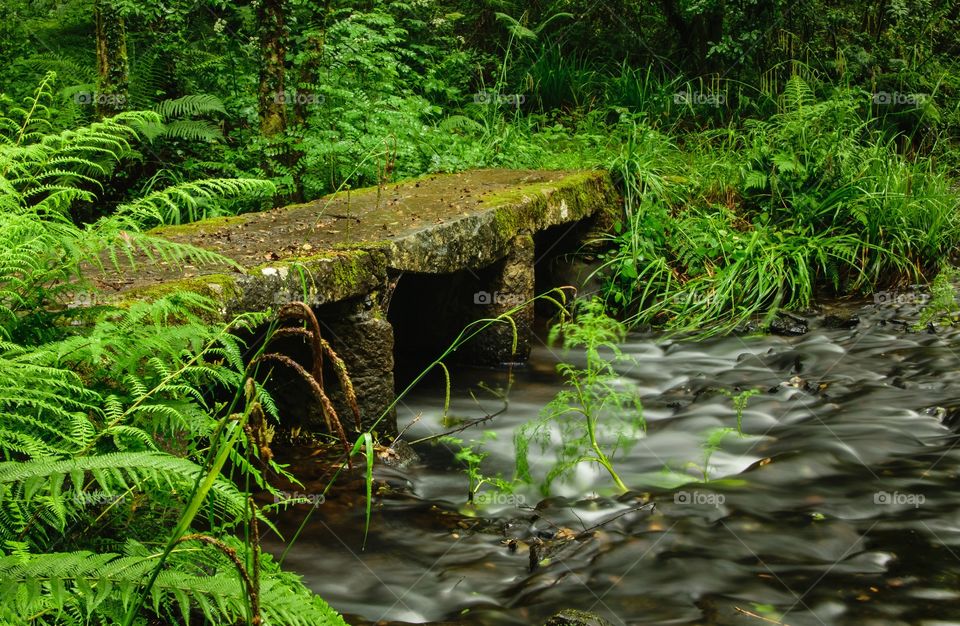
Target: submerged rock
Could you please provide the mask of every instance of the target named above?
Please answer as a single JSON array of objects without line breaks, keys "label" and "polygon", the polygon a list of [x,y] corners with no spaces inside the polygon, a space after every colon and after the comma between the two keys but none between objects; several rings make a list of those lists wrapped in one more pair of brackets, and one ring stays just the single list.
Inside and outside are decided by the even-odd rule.
[{"label": "submerged rock", "polygon": [[816,393],[826,387],[822,387],[811,383],[805,379],[799,376],[793,376],[787,381],[782,382],[776,387],[770,389],[770,393],[775,393],[780,388],[789,388],[801,390],[810,393]]},{"label": "submerged rock", "polygon": [[413,448],[409,444],[402,440],[396,440],[388,447],[382,447],[377,450],[377,455],[380,461],[386,466],[400,469],[404,469],[420,461],[420,457]]},{"label": "submerged rock", "polygon": [[784,336],[799,336],[807,333],[809,329],[808,321],[804,318],[799,316],[787,313],[779,313],[771,322],[769,329],[772,334]]},{"label": "submerged rock", "polygon": [[848,316],[842,316],[834,314],[830,314],[823,318],[822,327],[830,329],[851,329],[859,325],[860,321],[859,315],[855,314]]},{"label": "submerged rock", "polygon": [[555,614],[546,621],[545,626],[611,626],[609,621],[598,615],[584,611],[573,609],[565,609]]},{"label": "submerged rock", "polygon": [[944,426],[952,430],[957,430],[960,425],[960,406],[952,405],[954,406],[937,406],[929,407],[923,412],[928,415],[932,416],[939,420]]}]

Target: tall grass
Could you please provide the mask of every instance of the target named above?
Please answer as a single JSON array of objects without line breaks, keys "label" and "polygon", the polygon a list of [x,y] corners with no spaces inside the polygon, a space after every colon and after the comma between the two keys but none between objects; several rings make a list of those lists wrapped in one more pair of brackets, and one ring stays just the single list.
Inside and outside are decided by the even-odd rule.
[{"label": "tall grass", "polygon": [[542,111],[554,111],[566,109],[592,109],[597,103],[603,84],[601,74],[592,67],[590,60],[586,55],[569,56],[562,53],[558,46],[546,44],[541,46],[539,52],[527,69],[528,81],[536,100],[536,106]]},{"label": "tall grass", "polygon": [[754,319],[765,325],[778,310],[807,308],[818,289],[834,293],[865,292],[902,281],[915,281],[929,275],[960,243],[957,194],[946,171],[930,158],[900,152],[897,141],[872,114],[868,93],[837,89],[827,98],[817,98],[808,83],[795,75],[783,88],[780,112],[765,120],[746,120],[744,124],[686,135],[681,146],[639,124],[626,133],[619,152],[606,162],[625,195],[625,219],[611,239],[614,250],[604,261],[608,302],[626,312],[633,322],[659,324],[676,331],[725,332]]}]

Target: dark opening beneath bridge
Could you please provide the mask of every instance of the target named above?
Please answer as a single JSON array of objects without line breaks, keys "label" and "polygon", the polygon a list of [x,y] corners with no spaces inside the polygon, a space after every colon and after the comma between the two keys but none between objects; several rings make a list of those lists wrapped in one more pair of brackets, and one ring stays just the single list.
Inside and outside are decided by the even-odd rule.
[{"label": "dark opening beneath bridge", "polygon": [[[579,222],[552,227],[533,235],[533,248],[526,271],[530,274],[531,294],[498,291],[505,274],[524,269],[508,267],[516,259],[509,256],[479,270],[464,270],[448,274],[428,274],[408,272],[391,275],[391,286],[396,285],[386,300],[388,319],[394,330],[395,381],[397,390],[401,390],[451,345],[468,324],[496,312],[497,308],[508,308],[520,305],[534,294],[542,294],[558,287],[573,286],[582,294],[592,289],[589,277],[596,266],[595,246],[590,243],[596,236],[597,218],[589,218]],[[518,321],[518,350],[516,355],[499,358],[509,354],[510,345],[484,346],[485,332],[448,356],[448,363],[493,367],[525,361],[534,328],[532,316],[525,320],[521,314]],[[541,318],[552,318],[558,312],[554,304],[542,299],[534,306],[535,315]],[[512,341],[512,328],[505,324],[500,324],[495,342]],[[440,382],[443,372],[432,372],[434,382]]]}]

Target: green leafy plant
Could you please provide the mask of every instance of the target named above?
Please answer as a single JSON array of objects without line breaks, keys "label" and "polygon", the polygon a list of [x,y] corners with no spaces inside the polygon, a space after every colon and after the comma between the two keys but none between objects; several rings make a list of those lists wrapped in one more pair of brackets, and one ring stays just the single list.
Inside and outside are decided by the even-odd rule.
[{"label": "green leafy plant", "polygon": [[710,472],[710,462],[713,454],[719,450],[725,437],[736,430],[728,427],[721,427],[709,431],[702,445],[703,453],[700,463],[691,461],[687,463],[687,467],[696,470],[702,477],[703,484],[709,483],[711,479]]},{"label": "green leafy plant", "polygon": [[737,431],[739,436],[743,438],[742,421],[743,413],[746,408],[750,398],[761,393],[761,390],[755,389],[743,390],[736,393],[732,391],[723,389],[719,392],[731,399],[736,415]]},{"label": "green leafy plant", "polygon": [[639,396],[623,389],[613,364],[624,358],[618,346],[625,338],[625,329],[622,324],[605,314],[600,300],[590,300],[578,303],[573,320],[553,327],[550,334],[551,342],[562,336],[564,349],[584,348],[585,366],[580,368],[570,363],[561,363],[556,367],[565,380],[568,389],[560,392],[546,407],[538,419],[520,427],[515,438],[517,476],[519,480],[530,483],[534,482],[528,458],[530,442],[537,442],[544,451],[548,450],[557,456],[554,464],[540,483],[542,493],[549,494],[553,481],[569,475],[572,470],[582,463],[596,464],[606,472],[620,491],[629,490],[614,467],[615,456],[626,453],[643,433],[645,425]]},{"label": "green leafy plant", "polygon": [[[237,338],[266,323],[269,313],[250,314],[222,323],[216,303],[190,292],[175,292],[151,301],[75,306],[76,294],[96,292],[86,279],[104,267],[113,271],[156,257],[200,263],[224,260],[213,253],[160,240],[140,230],[149,221],[151,201],[173,206],[187,201],[184,189],[79,226],[71,215],[77,204],[97,202],[96,185],[132,154],[141,124],[158,122],[154,112],[128,112],[76,129],[48,133],[52,76],[23,105],[0,116],[0,335],[0,622],[40,624],[129,623],[150,619],[184,623],[199,615],[214,623],[263,620],[293,624],[342,624],[342,619],[298,582],[260,554],[257,539],[239,540],[239,531],[270,523],[249,502],[249,485],[270,489],[265,474],[290,476],[264,452],[266,420],[276,410],[261,386],[252,382],[245,351],[258,349]],[[206,187],[208,199],[233,183]],[[235,196],[262,187],[237,184]]]},{"label": "green leafy plant", "polygon": [[960,276],[960,270],[952,266],[943,266],[930,285],[930,298],[921,311],[920,316],[914,327],[917,330],[933,325],[947,324],[952,325],[956,322],[957,315],[960,310],[956,283]]},{"label": "green leafy plant", "polygon": [[674,331],[707,335],[741,328],[754,321],[766,327],[778,311],[808,307],[817,289],[840,293],[875,290],[884,285],[917,278],[937,265],[960,240],[957,200],[944,169],[923,156],[901,154],[864,105],[864,94],[841,88],[820,99],[806,79],[795,73],[785,82],[779,111],[766,120],[747,119],[742,125],[687,136],[684,148],[690,158],[650,158],[656,150],[635,148],[629,143],[609,162],[625,190],[626,216],[613,240],[618,248],[605,259],[607,301],[625,311],[633,322],[658,324]]},{"label": "green leafy plant", "polygon": [[466,444],[463,439],[451,436],[445,436],[438,439],[440,443],[456,446],[455,460],[464,465],[464,472],[468,479],[467,501],[469,505],[475,502],[475,497],[485,485],[489,485],[499,492],[509,494],[512,490],[512,483],[504,479],[501,475],[491,476],[484,474],[481,467],[482,461],[490,455],[482,449],[485,442],[496,438],[496,433],[492,431],[485,431],[481,437],[480,441],[472,440]]}]

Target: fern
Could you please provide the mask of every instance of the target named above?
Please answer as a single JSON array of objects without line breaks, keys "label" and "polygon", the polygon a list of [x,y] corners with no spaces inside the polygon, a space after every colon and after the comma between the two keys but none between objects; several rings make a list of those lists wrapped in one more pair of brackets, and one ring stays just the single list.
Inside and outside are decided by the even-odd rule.
[{"label": "fern", "polygon": [[222,139],[223,135],[220,127],[208,121],[202,120],[176,120],[163,125],[163,136],[176,139],[182,139],[190,141],[204,141],[211,142]]},{"label": "fern", "polygon": [[[118,213],[83,227],[75,226],[70,211],[79,202],[95,202],[98,181],[111,173],[116,164],[133,152],[133,142],[139,138],[142,128],[161,123],[158,112],[126,112],[81,128],[45,134],[44,120],[53,91],[54,75],[47,75],[30,100],[1,117],[0,176],[0,237],[6,244],[0,252],[0,336],[15,337],[22,314],[41,310],[78,286],[70,283],[82,277],[84,267],[117,270],[122,266],[161,260],[170,263],[225,263],[225,258],[209,251],[156,238],[139,231],[143,226],[201,218],[217,210],[222,199],[265,195],[274,189],[269,183],[247,179],[217,179],[191,182],[156,191],[144,198],[123,205]],[[175,111],[194,111],[213,106],[208,100],[194,98],[172,107]]]},{"label": "fern", "polygon": [[785,86],[783,95],[786,112],[800,111],[803,107],[815,102],[816,98],[808,83],[800,75],[793,75],[788,80]]},{"label": "fern", "polygon": [[0,355],[0,450],[7,459],[13,454],[35,457],[69,454],[79,451],[89,444],[94,434],[94,427],[89,417],[90,413],[97,411],[99,397],[97,393],[85,387],[79,376],[72,371],[36,362],[42,358],[37,352],[29,351],[19,346],[7,345]]},{"label": "fern", "polygon": [[[21,552],[0,557],[0,605],[0,619],[18,622],[25,616],[33,616],[33,621],[42,623],[50,619],[69,624],[83,624],[97,621],[104,614],[117,614],[129,603],[155,563],[156,554],[151,554],[133,541],[126,546],[127,555],[97,554],[87,551],[64,552],[35,555]],[[151,591],[151,603],[158,614],[168,611],[168,619],[190,624],[193,611],[201,613],[207,623],[229,624],[245,618],[246,591],[238,579],[230,574],[228,563],[211,550],[205,550],[204,559],[224,575],[216,576],[187,572],[179,567],[161,573]],[[274,570],[266,572],[260,590],[265,623],[298,626],[345,626],[345,622],[323,602],[309,594],[288,575]]]},{"label": "fern", "polygon": [[484,128],[482,124],[464,115],[452,115],[443,119],[438,126],[440,130],[448,133],[452,132],[477,133],[482,132]]},{"label": "fern", "polygon": [[53,52],[34,54],[21,62],[28,67],[48,73],[70,76],[93,83],[96,79],[96,73],[94,68],[87,64],[66,56],[61,53]]},{"label": "fern", "polygon": [[141,128],[144,135],[151,140],[160,137],[171,139],[180,139],[188,141],[196,141],[201,140],[210,142],[222,139],[223,135],[219,126],[207,120],[188,119],[193,116],[206,115],[213,113],[226,114],[225,108],[218,97],[208,94],[199,94],[163,101],[154,107],[154,111],[160,116],[160,120],[144,124]]},{"label": "fern", "polygon": [[[171,262],[222,263],[226,260],[213,252],[159,239],[141,230],[154,224],[201,217],[217,209],[219,200],[270,194],[272,185],[249,179],[220,179],[184,182],[123,204],[115,213],[80,226],[73,217],[78,204],[96,203],[100,187],[127,158],[136,154],[136,143],[167,114],[192,114],[223,109],[208,98],[181,99],[153,111],[131,111],[75,129],[57,130],[51,120],[54,77],[51,73],[23,105],[5,104],[0,121],[0,540],[0,623],[64,624],[115,623],[133,606],[159,561],[163,563],[140,614],[167,623],[197,621],[198,615],[210,623],[233,623],[246,618],[250,595],[228,557],[205,546],[178,546],[167,561],[134,539],[156,540],[158,534],[191,507],[203,506],[201,526],[220,544],[243,548],[229,532],[253,516],[268,525],[229,476],[208,460],[221,432],[233,433],[229,474],[250,484],[267,485],[263,472],[288,475],[244,436],[230,406],[213,398],[239,394],[246,380],[246,346],[238,336],[266,323],[268,313],[243,316],[225,324],[209,322],[222,314],[211,300],[186,292],[124,306],[72,307],[76,293],[91,289],[86,279],[98,270],[114,270],[159,259]],[[337,615],[292,577],[279,571],[265,556],[259,590],[265,624],[343,624]],[[117,550],[117,536],[129,536],[121,555],[102,548]],[[275,404],[264,394],[262,404],[275,416]],[[191,496],[202,480],[203,497]]]},{"label": "fern", "polygon": [[223,103],[216,96],[208,94],[196,94],[161,102],[154,109],[163,119],[168,119],[205,114],[212,112],[226,113]]},{"label": "fern", "polygon": [[[110,494],[124,494],[134,490],[187,492],[203,469],[189,460],[158,452],[149,451],[97,454],[70,459],[23,461],[0,463],[0,499],[7,510],[3,515],[23,519],[30,519],[33,509],[43,509],[40,514],[49,525],[60,532],[66,528],[68,503],[62,496],[70,491],[78,498],[91,486]],[[225,521],[242,519],[246,500],[233,484],[223,478],[214,483],[212,505]],[[0,537],[7,539],[21,536],[30,529],[26,527],[0,528]]]},{"label": "fern", "polygon": [[215,206],[214,201],[220,198],[262,196],[268,196],[276,190],[270,182],[254,179],[206,179],[199,181],[182,183],[150,194],[133,202],[118,207],[118,214],[122,216],[131,216],[139,223],[177,224],[194,221],[208,217],[206,212]]}]

